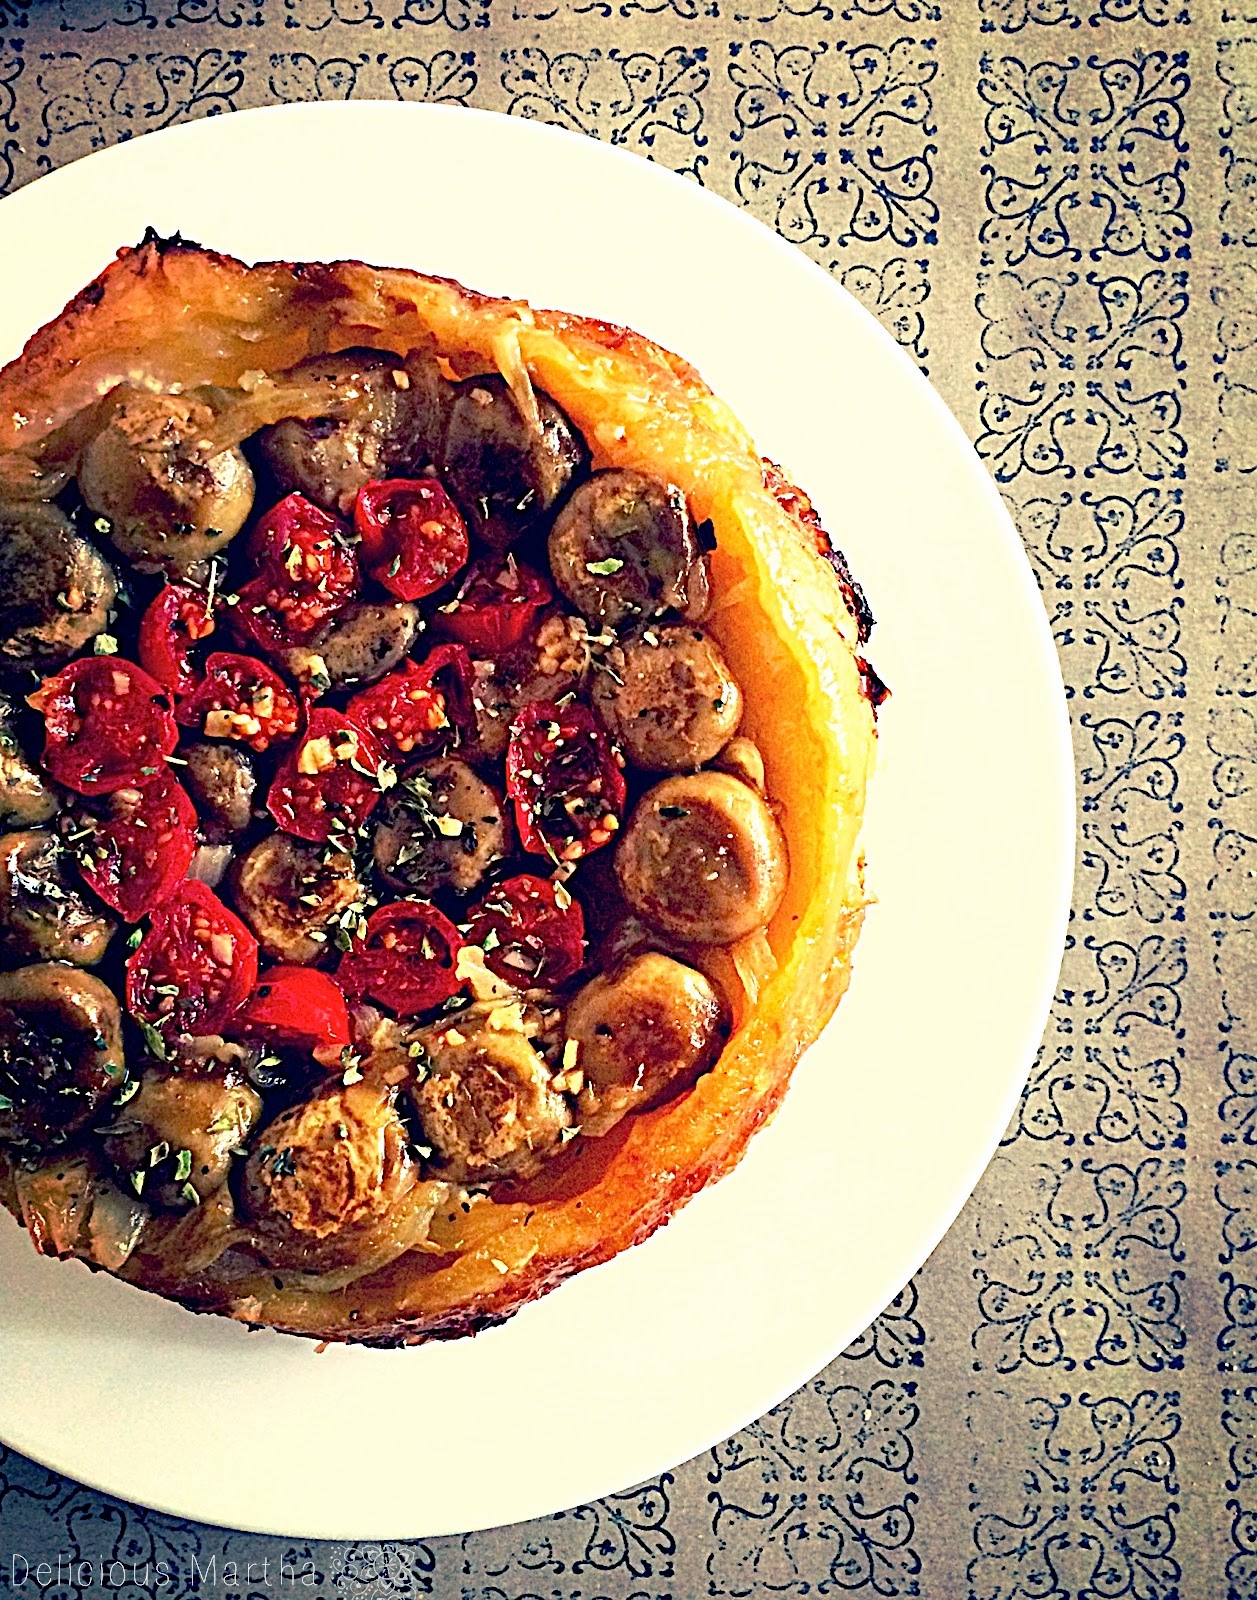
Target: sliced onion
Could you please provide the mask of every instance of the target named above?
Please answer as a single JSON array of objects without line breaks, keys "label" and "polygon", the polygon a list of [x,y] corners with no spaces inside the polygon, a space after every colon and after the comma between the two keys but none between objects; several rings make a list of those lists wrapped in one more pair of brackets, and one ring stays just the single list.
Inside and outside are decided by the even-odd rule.
[{"label": "sliced onion", "polygon": [[[276,1278],[282,1280],[283,1290],[304,1293],[333,1293],[385,1267],[413,1249],[432,1254],[443,1252],[428,1236],[434,1215],[464,1192],[445,1182],[432,1181],[418,1184],[381,1231],[382,1237],[352,1264],[322,1272],[304,1272],[268,1268],[266,1295],[270,1298]],[[240,1245],[264,1256],[264,1247],[258,1236],[235,1220],[229,1197],[224,1190],[218,1216],[212,1212],[219,1195],[188,1213],[164,1234],[159,1249],[162,1258],[178,1263],[181,1278],[204,1273],[226,1250]],[[233,1315],[246,1316],[244,1304],[256,1298],[247,1294],[233,1305]],[[253,1321],[261,1313],[248,1314]]]},{"label": "sliced onion", "polygon": [[223,1187],[177,1218],[164,1217],[162,1234],[146,1252],[167,1264],[178,1279],[186,1281],[203,1274],[231,1247],[251,1243],[252,1233],[236,1222],[234,1205],[229,1188]]},{"label": "sliced onion", "polygon": [[285,380],[256,382],[249,391],[228,391],[214,397],[216,416],[206,435],[210,450],[216,452],[234,447],[260,429],[287,418],[344,417],[351,415],[362,401],[362,391],[348,384],[343,377],[330,377],[320,380],[308,377],[299,381]]},{"label": "sliced onion", "polygon": [[69,471],[63,466],[38,463],[19,451],[8,454],[0,454],[0,500],[19,501],[41,500],[50,502],[63,489],[69,477]]},{"label": "sliced onion", "polygon": [[521,321],[508,323],[494,336],[492,345],[494,362],[510,390],[523,419],[534,434],[540,436],[542,432],[541,416],[529,373],[520,348],[519,337],[521,326],[532,321],[531,312],[522,307],[517,309]]},{"label": "sliced onion", "polygon": [[202,844],[196,851],[188,868],[187,877],[203,882],[212,888],[218,886],[224,878],[232,860],[233,848],[230,844]]},{"label": "sliced onion", "polygon": [[753,603],[758,593],[757,578],[748,576],[731,585],[720,595],[713,599],[705,614],[704,620],[708,621],[723,611],[745,603]]},{"label": "sliced onion", "polygon": [[13,1176],[23,1220],[36,1250],[43,1255],[62,1258],[75,1254],[86,1223],[91,1205],[93,1173],[85,1158],[68,1157],[30,1170],[18,1165]]},{"label": "sliced onion", "polygon": [[98,1178],[95,1183],[94,1196],[88,1223],[88,1259],[110,1271],[117,1271],[131,1255],[150,1216],[149,1208],[136,1198],[105,1178]]},{"label": "sliced onion", "polygon": [[729,948],[729,955],[751,1006],[756,1004],[762,989],[777,971],[778,963],[767,938],[765,930],[760,928],[747,935]]},{"label": "sliced onion", "polygon": [[75,1254],[112,1271],[122,1266],[131,1254],[150,1215],[148,1208],[96,1171],[84,1157],[47,1162],[32,1171],[18,1167],[13,1176],[22,1216],[35,1247],[41,1254],[63,1258]]},{"label": "sliced onion", "polygon": [[416,1025],[411,1021],[390,1016],[368,1002],[362,1001],[350,1006],[351,1035],[355,1046],[375,1066],[379,1060],[397,1054],[404,1056],[409,1045],[416,1036]]},{"label": "sliced onion", "polygon": [[282,1279],[284,1291],[323,1293],[336,1292],[389,1265],[411,1250],[429,1254],[442,1254],[442,1247],[429,1238],[431,1223],[440,1209],[449,1207],[452,1197],[461,1197],[463,1191],[448,1183],[433,1181],[418,1184],[388,1221],[387,1236],[352,1264],[320,1272],[298,1272],[276,1269],[275,1276]]}]

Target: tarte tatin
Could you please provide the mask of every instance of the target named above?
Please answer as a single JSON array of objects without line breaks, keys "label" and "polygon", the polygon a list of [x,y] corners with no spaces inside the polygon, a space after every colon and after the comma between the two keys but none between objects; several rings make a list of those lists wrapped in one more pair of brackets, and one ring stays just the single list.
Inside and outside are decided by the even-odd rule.
[{"label": "tarte tatin", "polygon": [[737,1161],[844,991],[864,900],[858,841],[881,687],[862,657],[871,617],[811,506],[685,362],[629,330],[362,263],[248,265],[180,241],[150,237],[120,256],[0,373],[0,1195],[43,1254],[75,1258],[190,1307],[321,1339],[395,1345],[471,1333],[640,1240]]}]

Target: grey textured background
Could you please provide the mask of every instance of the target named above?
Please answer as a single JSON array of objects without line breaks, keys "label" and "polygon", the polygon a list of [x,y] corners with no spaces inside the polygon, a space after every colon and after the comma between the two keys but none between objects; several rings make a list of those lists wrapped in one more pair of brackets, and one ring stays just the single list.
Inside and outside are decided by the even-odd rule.
[{"label": "grey textured background", "polygon": [[1251,1600],[1257,1596],[1257,853],[1257,0],[521,0],[0,0],[0,192],[94,148],[178,121],[279,100],[356,97],[452,100],[544,119],[642,152],[735,199],[822,262],[871,308],[936,383],[987,461],[1026,540],[1070,688],[1079,782],[1079,872],[1059,998],[1020,1110],[976,1196],[916,1281],[849,1351],[795,1397],[725,1444],[638,1490],[525,1526],[427,1543],[299,1546],[184,1524],[88,1492],[0,1449],[0,1591],[37,1592],[12,1557],[66,1563],[41,1589],[51,1600],[103,1595],[429,1594],[465,1600],[636,1600],[725,1596],[910,1595],[939,1600]]}]

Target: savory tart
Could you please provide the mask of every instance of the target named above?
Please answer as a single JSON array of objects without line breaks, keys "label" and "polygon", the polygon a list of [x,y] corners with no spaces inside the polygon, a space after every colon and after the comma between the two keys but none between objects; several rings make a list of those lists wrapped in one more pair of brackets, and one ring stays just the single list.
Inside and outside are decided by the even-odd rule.
[{"label": "savory tart", "polygon": [[880,686],[861,656],[871,617],[811,507],[686,363],[628,330],[361,263],[252,265],[153,236],[114,262],[0,373],[0,1195],[44,1254],[75,1257],[188,1306],[323,1339],[399,1344],[472,1332],[646,1236],[739,1158],[843,992],[864,903],[858,843]]}]

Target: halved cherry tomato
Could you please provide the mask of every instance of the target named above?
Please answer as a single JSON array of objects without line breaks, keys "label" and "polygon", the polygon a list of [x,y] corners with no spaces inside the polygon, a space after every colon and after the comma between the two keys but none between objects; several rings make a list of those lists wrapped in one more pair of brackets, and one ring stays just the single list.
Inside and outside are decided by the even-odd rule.
[{"label": "halved cherry tomato", "polygon": [[188,795],[166,767],[142,789],[122,789],[113,794],[109,819],[97,827],[80,863],[82,877],[101,899],[130,922],[135,922],[169,896],[186,874],[196,848],[196,811]]},{"label": "halved cherry tomato", "polygon": [[432,683],[426,670],[409,661],[405,666],[387,675],[369,688],[352,697],[347,708],[356,721],[369,730],[395,759],[403,759],[416,753],[425,753],[437,747],[454,729],[446,710],[445,697]]},{"label": "halved cherry tomato", "polygon": [[430,754],[475,726],[472,699],[472,662],[462,645],[442,645],[431,651],[422,664],[408,663],[350,699],[347,714],[372,733],[396,760],[417,754]]},{"label": "halved cherry tomato", "polygon": [[454,600],[438,608],[436,623],[443,631],[477,654],[497,658],[520,644],[532,628],[538,612],[553,599],[553,588],[544,578],[509,557],[504,565],[497,560],[475,562],[467,572]]},{"label": "halved cherry tomato", "polygon": [[186,584],[167,582],[145,611],[138,631],[138,655],[144,668],[174,695],[181,696],[192,693],[200,679],[190,657],[194,646],[215,632],[215,602],[208,593]]},{"label": "halved cherry tomato", "polygon": [[160,1029],[169,1023],[176,1032],[205,1033],[220,1032],[257,986],[258,945],[248,927],[225,906],[205,883],[189,879],[153,911],[150,929],[127,963],[126,1000],[129,1011],[142,1021]]},{"label": "halved cherry tomato", "polygon": [[470,912],[468,940],[484,949],[486,963],[499,977],[524,989],[535,986],[558,987],[582,968],[585,958],[584,916],[579,902],[553,881],[530,874],[521,874],[498,883]]},{"label": "halved cherry tomato", "polygon": [[421,900],[403,900],[378,908],[367,921],[365,936],[342,957],[336,976],[344,992],[354,999],[371,998],[402,1016],[413,1016],[443,1003],[463,985],[456,973],[457,958],[464,942],[454,924],[433,906]]},{"label": "halved cherry tomato", "polygon": [[175,716],[182,725],[201,729],[208,737],[235,739],[248,744],[255,752],[264,752],[275,739],[287,739],[296,733],[300,718],[300,706],[295,696],[273,669],[255,657],[228,652],[210,654],[203,679],[193,694],[180,703]]},{"label": "halved cherry tomato", "polygon": [[356,555],[345,541],[346,531],[340,522],[296,492],[282,500],[255,526],[249,549],[259,564],[258,574],[242,586],[231,616],[236,629],[267,651],[304,642],[358,592],[360,584]]},{"label": "halved cherry tomato", "polygon": [[350,1041],[349,1017],[344,993],[334,979],[315,968],[280,965],[261,973],[257,987],[234,1023],[243,1034],[282,1046],[311,1051],[324,1065],[334,1065]]},{"label": "halved cherry tomato", "polygon": [[618,828],[626,797],[626,781],[609,742],[588,707],[577,701],[563,707],[549,701],[525,704],[512,723],[506,759],[507,793],[514,803],[521,845],[526,851],[562,861],[575,861],[608,843]]},{"label": "halved cherry tomato", "polygon": [[438,645],[430,650],[420,665],[429,680],[444,696],[447,714],[457,733],[474,732],[476,722],[473,696],[474,668],[469,652],[462,644],[447,643]]},{"label": "halved cherry tomato", "polygon": [[335,834],[356,832],[380,800],[382,791],[379,781],[381,751],[373,735],[346,713],[321,706],[311,711],[305,737],[287,753],[275,776],[268,795],[267,808],[281,829],[307,841],[322,842]]},{"label": "halved cherry tomato", "polygon": [[84,795],[109,793],[127,786],[142,787],[165,769],[165,757],[176,749],[178,733],[166,689],[138,665],[117,656],[94,656],[76,660],[45,681],[27,702],[45,717],[44,767],[55,780]]},{"label": "halved cherry tomato", "polygon": [[370,481],[359,491],[354,511],[354,523],[362,544],[364,564],[369,575],[400,599],[411,601],[430,595],[447,583],[466,563],[469,552],[468,536],[462,515],[436,479],[390,479]]}]

